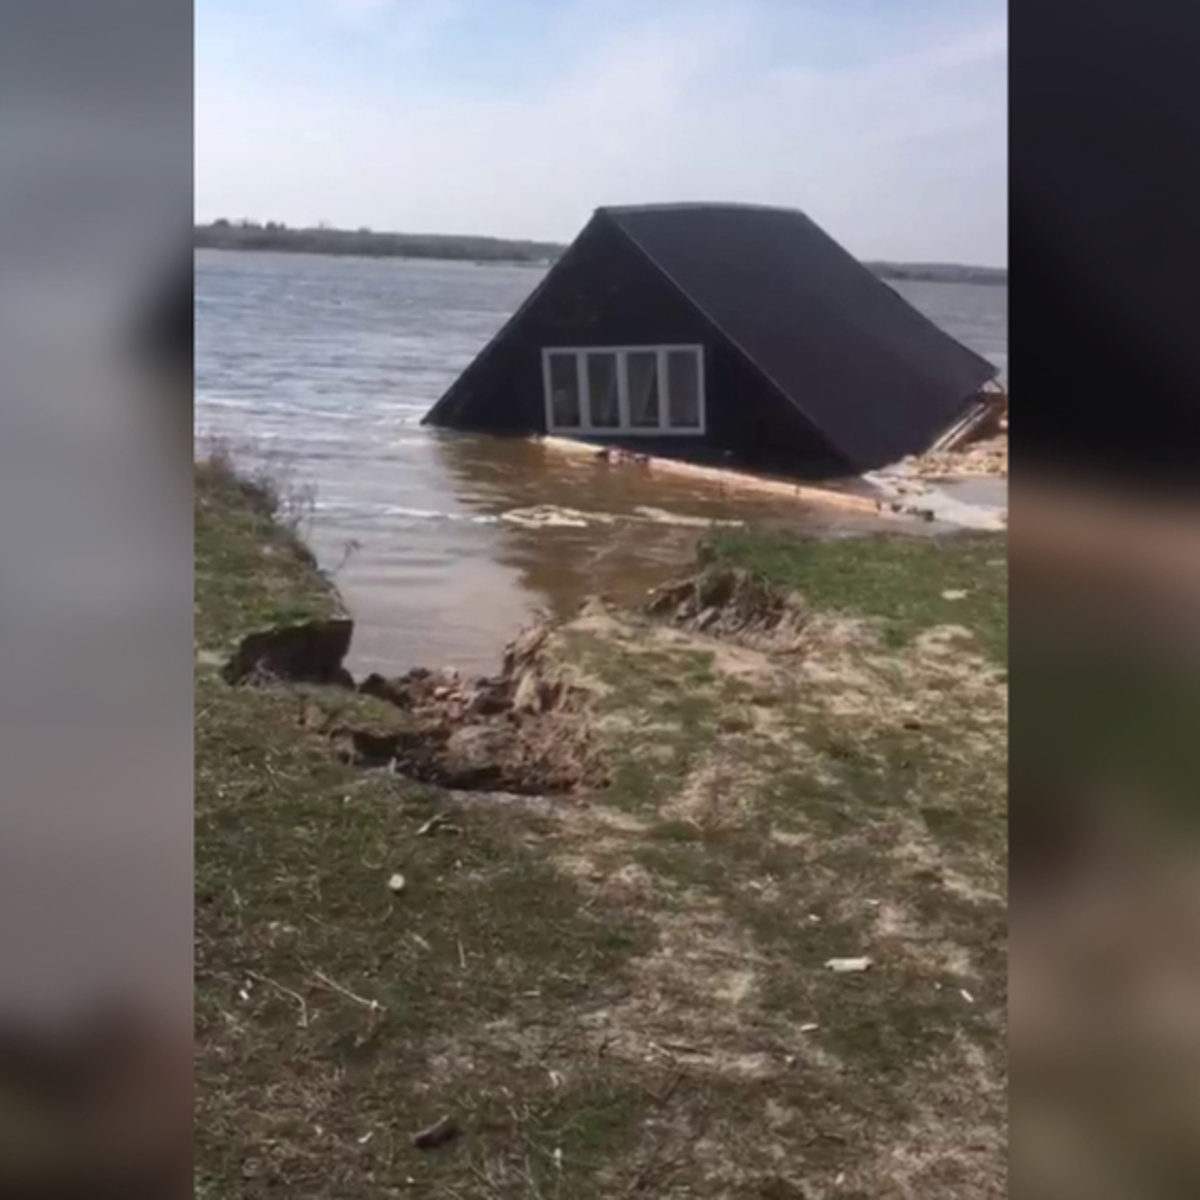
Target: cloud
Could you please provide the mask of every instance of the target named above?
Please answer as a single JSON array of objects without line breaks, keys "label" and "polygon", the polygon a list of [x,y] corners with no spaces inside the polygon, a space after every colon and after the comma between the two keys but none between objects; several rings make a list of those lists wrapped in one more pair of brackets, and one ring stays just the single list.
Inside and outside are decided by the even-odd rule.
[{"label": "cloud", "polygon": [[[604,37],[554,39],[557,67],[546,80],[498,99],[426,90],[406,96],[365,86],[318,94],[239,79],[197,90],[198,211],[203,215],[271,217],[297,223],[323,218],[349,226],[569,238],[599,203],[702,199],[744,200],[800,206],[858,253],[871,257],[1005,261],[1006,161],[1005,30],[993,23],[926,37],[918,45],[840,68],[760,67],[771,32],[762,10],[747,4],[714,10],[690,7],[686,21],[659,16],[628,23]],[[383,0],[322,0],[378,6]]]}]

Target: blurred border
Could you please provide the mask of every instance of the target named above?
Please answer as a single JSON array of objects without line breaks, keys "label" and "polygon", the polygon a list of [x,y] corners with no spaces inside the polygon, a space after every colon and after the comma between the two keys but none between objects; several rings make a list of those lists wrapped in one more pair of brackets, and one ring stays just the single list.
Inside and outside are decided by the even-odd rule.
[{"label": "blurred border", "polygon": [[0,837],[0,1195],[9,1196],[181,1196],[190,1194],[192,920],[191,772],[192,90],[192,5],[178,0],[40,0],[0,7],[0,569],[0,761],[5,762]]},{"label": "blurred border", "polygon": [[1200,1051],[1200,979],[1194,947],[1200,916],[1200,854],[1195,836],[1200,627],[1200,359],[1195,346],[1195,77],[1193,19],[1184,7],[1087,6],[1056,0],[1014,0],[1011,10],[1011,326],[1014,409],[1010,538],[1011,872],[1010,1040],[1013,1192],[1030,1198],[1200,1195],[1200,1144],[1195,1137]]}]

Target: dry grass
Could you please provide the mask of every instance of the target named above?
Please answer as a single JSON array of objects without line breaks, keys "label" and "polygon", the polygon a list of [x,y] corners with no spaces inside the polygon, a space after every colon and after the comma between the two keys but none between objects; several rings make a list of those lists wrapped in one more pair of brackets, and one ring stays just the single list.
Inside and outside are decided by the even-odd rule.
[{"label": "dry grass", "polygon": [[[813,572],[818,610],[798,651],[780,655],[598,609],[552,635],[548,649],[590,694],[590,715],[614,779],[608,790],[566,798],[451,794],[338,763],[305,708],[351,703],[315,689],[234,690],[201,665],[197,679],[197,1158],[200,1196],[695,1197],[992,1198],[1004,1195],[1004,694],[990,594],[1004,592],[1003,569],[974,570],[984,595],[953,609],[966,634],[948,634],[941,594],[968,570],[958,556],[898,565],[888,543],[877,543],[882,570],[903,589],[901,618],[889,614],[866,552],[849,567],[773,542],[769,554],[794,584]],[[333,598],[290,541],[235,493],[198,484],[198,635],[209,650],[278,612],[317,615]],[[415,1150],[408,1135],[452,1114],[464,1135],[439,1150]],[[841,589],[838,616],[821,616],[824,583],[836,575],[864,583]],[[825,960],[865,953],[874,963],[863,975],[834,975]],[[1004,557],[995,538],[961,550],[989,563]],[[386,883],[398,870],[407,884],[398,895]],[[436,812],[451,825],[420,833]]]}]

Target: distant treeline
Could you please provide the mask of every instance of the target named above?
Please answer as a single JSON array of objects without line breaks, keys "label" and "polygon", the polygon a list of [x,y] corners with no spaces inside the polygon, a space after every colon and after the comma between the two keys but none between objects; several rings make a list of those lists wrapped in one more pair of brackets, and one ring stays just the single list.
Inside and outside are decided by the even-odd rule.
[{"label": "distant treeline", "polygon": [[914,280],[946,282],[961,282],[990,285],[1005,285],[1009,282],[1007,268],[998,268],[953,264],[909,264],[872,262],[864,264],[881,278],[891,280]]},{"label": "distant treeline", "polygon": [[[427,258],[487,262],[552,263],[566,250],[561,243],[474,236],[374,232],[370,229],[346,230],[324,226],[294,229],[277,222],[230,221],[222,219],[194,226],[195,247],[237,250],[264,250],[375,257]],[[920,280],[990,284],[1007,284],[1007,269],[948,264],[867,263],[868,267],[879,277],[892,280]]]},{"label": "distant treeline", "polygon": [[346,230],[323,226],[308,228],[290,228],[281,223],[219,220],[194,227],[195,247],[240,250],[267,250],[355,256],[451,259],[485,262],[516,262],[539,263],[555,260],[565,247],[556,243],[474,236],[390,233],[375,232],[368,229]]}]

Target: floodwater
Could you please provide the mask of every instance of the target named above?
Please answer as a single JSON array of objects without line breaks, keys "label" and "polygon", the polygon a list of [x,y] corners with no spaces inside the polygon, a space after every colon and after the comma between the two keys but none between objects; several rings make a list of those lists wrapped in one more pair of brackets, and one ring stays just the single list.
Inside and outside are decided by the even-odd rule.
[{"label": "floodwater", "polygon": [[[495,670],[503,644],[537,613],[569,614],[589,593],[631,600],[691,560],[696,542],[712,522],[771,522],[839,536],[882,527],[880,519],[763,495],[728,495],[707,481],[650,476],[634,467],[608,467],[532,443],[423,429],[419,419],[542,277],[540,268],[203,250],[196,253],[196,430],[198,439],[219,438],[250,464],[266,462],[294,488],[309,544],[335,581],[357,625],[348,665],[353,672],[398,673],[414,665],[454,665],[469,673]],[[960,340],[1007,367],[1007,288],[910,282],[897,289]]]}]

